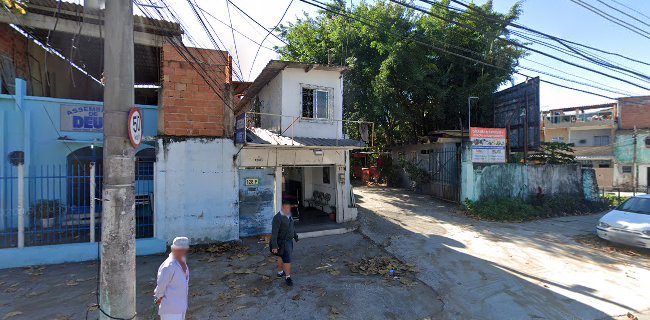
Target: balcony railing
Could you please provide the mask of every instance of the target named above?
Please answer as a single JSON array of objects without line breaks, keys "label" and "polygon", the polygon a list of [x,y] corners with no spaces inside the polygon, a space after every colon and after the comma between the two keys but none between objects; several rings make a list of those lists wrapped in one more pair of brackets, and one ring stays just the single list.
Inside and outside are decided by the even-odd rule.
[{"label": "balcony railing", "polygon": [[612,111],[587,113],[567,115],[550,115],[548,114],[544,116],[544,123],[546,127],[564,128],[567,127],[594,126],[610,126],[615,124],[615,119]]},{"label": "balcony railing", "polygon": [[247,145],[256,142],[249,142],[250,138],[250,134],[262,133],[267,140],[273,140],[274,144],[283,145],[303,145],[302,141],[306,139],[320,139],[324,142],[325,140],[333,146],[346,146],[352,141],[362,142],[363,147],[374,147],[374,123],[367,121],[347,120],[324,118],[311,118],[256,112],[247,112],[243,115],[246,131]]}]

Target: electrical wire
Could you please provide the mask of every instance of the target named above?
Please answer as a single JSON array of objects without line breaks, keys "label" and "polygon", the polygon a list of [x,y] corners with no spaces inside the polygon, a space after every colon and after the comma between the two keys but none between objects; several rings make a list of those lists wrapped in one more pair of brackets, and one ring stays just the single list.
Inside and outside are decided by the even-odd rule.
[{"label": "electrical wire", "polygon": [[[302,2],[316,7],[331,13],[350,18],[370,27],[387,32],[388,33],[433,49],[440,52],[458,57],[467,60],[487,66],[518,74],[528,78],[534,78],[521,72],[511,70],[477,59],[473,58],[435,46],[429,43],[418,40],[410,36],[405,36],[395,32],[373,20],[372,24],[354,15],[340,12],[342,11],[335,10],[316,0],[299,0]],[[601,94],[577,88],[571,87],[547,80],[540,79],[541,82],[568,89],[593,95],[609,99],[614,100],[615,98]]]},{"label": "electrical wire", "polygon": [[588,10],[615,24],[616,24],[643,37],[649,39],[650,39],[650,32],[647,31],[630,24],[603,11],[599,9],[594,6],[584,2],[580,0],[569,0]]},{"label": "electrical wire", "polygon": [[[514,46],[534,52],[570,65],[620,81],[650,91],[650,87],[646,87],[616,76],[611,75],[589,67],[584,66],[533,48],[507,38],[496,37],[493,39],[501,41]],[[388,0],[394,3],[398,4],[416,11],[426,14],[452,24],[474,31],[487,37],[492,37],[481,30],[480,30],[467,24],[456,21],[433,13],[417,6],[397,0]]]},{"label": "electrical wire", "polygon": [[[230,0],[225,0],[228,2],[233,6],[240,12],[242,13],[256,24],[268,32],[269,30],[252,17],[247,13],[240,8],[234,3]],[[279,37],[271,32],[271,35],[280,41],[284,44],[288,46],[290,46],[290,44],[288,43],[283,39]]]},{"label": "electrical wire", "polygon": [[626,5],[616,0],[609,0],[625,8],[642,16],[645,18],[650,19],[650,16],[647,15],[641,12]]},{"label": "electrical wire", "polygon": [[264,42],[273,31],[278,28],[278,27],[286,15],[294,0],[291,0],[287,6],[284,12],[276,24],[266,35],[262,40],[259,45],[256,52],[252,63],[249,71],[248,78],[250,79],[251,74],[257,58],[261,47]]},{"label": "electrical wire", "polygon": [[[456,3],[477,14],[481,15],[481,17],[494,22],[499,22],[515,28],[527,31],[542,36],[560,43],[568,43],[592,50],[602,53],[615,56],[634,62],[650,66],[650,63],[624,55],[617,53],[608,51],[591,46],[566,39],[551,35],[511,21],[503,21],[495,19],[492,17],[460,0],[450,0],[455,3]],[[433,5],[441,6],[431,1],[420,0],[420,1]],[[456,8],[457,12],[461,10]]]},{"label": "electrical wire", "polygon": [[232,23],[232,17],[230,11],[230,6],[228,0],[226,0],[226,6],[229,19],[230,26],[231,28],[231,32],[233,43],[233,44],[235,51],[235,55],[237,62],[236,64],[239,70],[240,77],[242,77],[240,80],[243,81],[243,74],[240,64],[240,62],[237,44]]}]

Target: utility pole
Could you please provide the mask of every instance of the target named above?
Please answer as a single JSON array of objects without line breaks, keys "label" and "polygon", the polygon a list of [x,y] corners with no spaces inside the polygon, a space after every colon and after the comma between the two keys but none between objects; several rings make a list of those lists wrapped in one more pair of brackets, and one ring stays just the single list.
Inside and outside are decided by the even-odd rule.
[{"label": "utility pole", "polygon": [[135,173],[134,148],[131,144],[128,133],[128,114],[134,103],[134,62],[133,9],[131,0],[112,0],[106,2],[105,18],[104,75],[105,80],[104,97],[104,147],[102,225],[100,290],[100,319],[105,320],[118,318],[123,319],[134,319],[136,314],[135,213]]},{"label": "utility pole", "polygon": [[637,139],[638,135],[637,128],[638,127],[634,126],[633,137],[633,165],[632,169],[633,181],[633,193],[634,195],[638,186],[638,180],[637,159]]},{"label": "utility pole", "polygon": [[468,130],[471,130],[471,100],[474,99],[478,100],[479,98],[480,97],[470,96],[468,98]]},{"label": "utility pole", "polygon": [[525,96],[526,102],[524,112],[524,154],[523,161],[526,165],[527,161],[528,154],[529,140],[529,129],[528,108],[529,110],[528,88],[526,88],[526,91]]}]

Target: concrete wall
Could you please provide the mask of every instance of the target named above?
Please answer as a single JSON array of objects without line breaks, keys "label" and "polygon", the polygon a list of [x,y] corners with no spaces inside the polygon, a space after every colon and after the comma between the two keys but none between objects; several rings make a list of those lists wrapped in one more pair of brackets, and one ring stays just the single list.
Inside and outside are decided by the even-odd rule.
[{"label": "concrete wall", "polygon": [[215,138],[188,138],[182,140],[172,141],[158,138],[155,180],[155,237],[170,242],[175,236],[188,236],[193,243],[239,239],[238,176],[237,171],[233,163],[233,157],[237,151],[232,140]]},{"label": "concrete wall", "polygon": [[584,190],[580,165],[532,165],[510,164],[481,165],[471,163],[470,152],[466,148],[463,153],[461,180],[461,201],[468,199],[473,201],[506,197],[511,198],[524,198],[537,194],[540,190],[544,195],[567,194],[584,196]]},{"label": "concrete wall", "polygon": [[569,140],[569,129],[567,128],[544,128],[544,142],[553,142],[555,137],[556,138],[561,138],[564,142],[568,142]]},{"label": "concrete wall", "polygon": [[614,184],[614,168],[593,168],[596,174],[597,180],[599,187],[603,188],[611,188]]}]

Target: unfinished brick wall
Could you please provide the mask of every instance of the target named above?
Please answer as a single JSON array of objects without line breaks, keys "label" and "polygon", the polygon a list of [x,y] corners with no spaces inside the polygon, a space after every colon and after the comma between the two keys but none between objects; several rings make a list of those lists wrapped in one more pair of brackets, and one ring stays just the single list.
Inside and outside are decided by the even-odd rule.
[{"label": "unfinished brick wall", "polygon": [[620,124],[620,129],[634,129],[635,125],[639,129],[645,129],[650,128],[650,96],[641,96],[637,97],[618,98],[618,106],[620,114],[619,118]]},{"label": "unfinished brick wall", "polygon": [[13,62],[15,69],[16,77],[23,79],[28,80],[28,62],[27,51],[28,39],[10,27],[9,25],[0,23],[0,56],[8,58]]},{"label": "unfinished brick wall", "polygon": [[[159,103],[160,107],[158,115],[158,130],[160,135],[173,136],[191,136],[224,137],[224,113],[225,105],[222,97],[226,97],[224,90],[225,85],[231,82],[230,58],[227,52],[205,49],[189,48],[191,55],[201,63],[194,62],[190,63],[179,53],[173,45],[165,43],[162,48],[161,60],[162,82],[162,88]],[[210,77],[210,86],[195,69],[192,64],[198,69],[205,69]],[[213,88],[217,90],[216,94]]]}]

